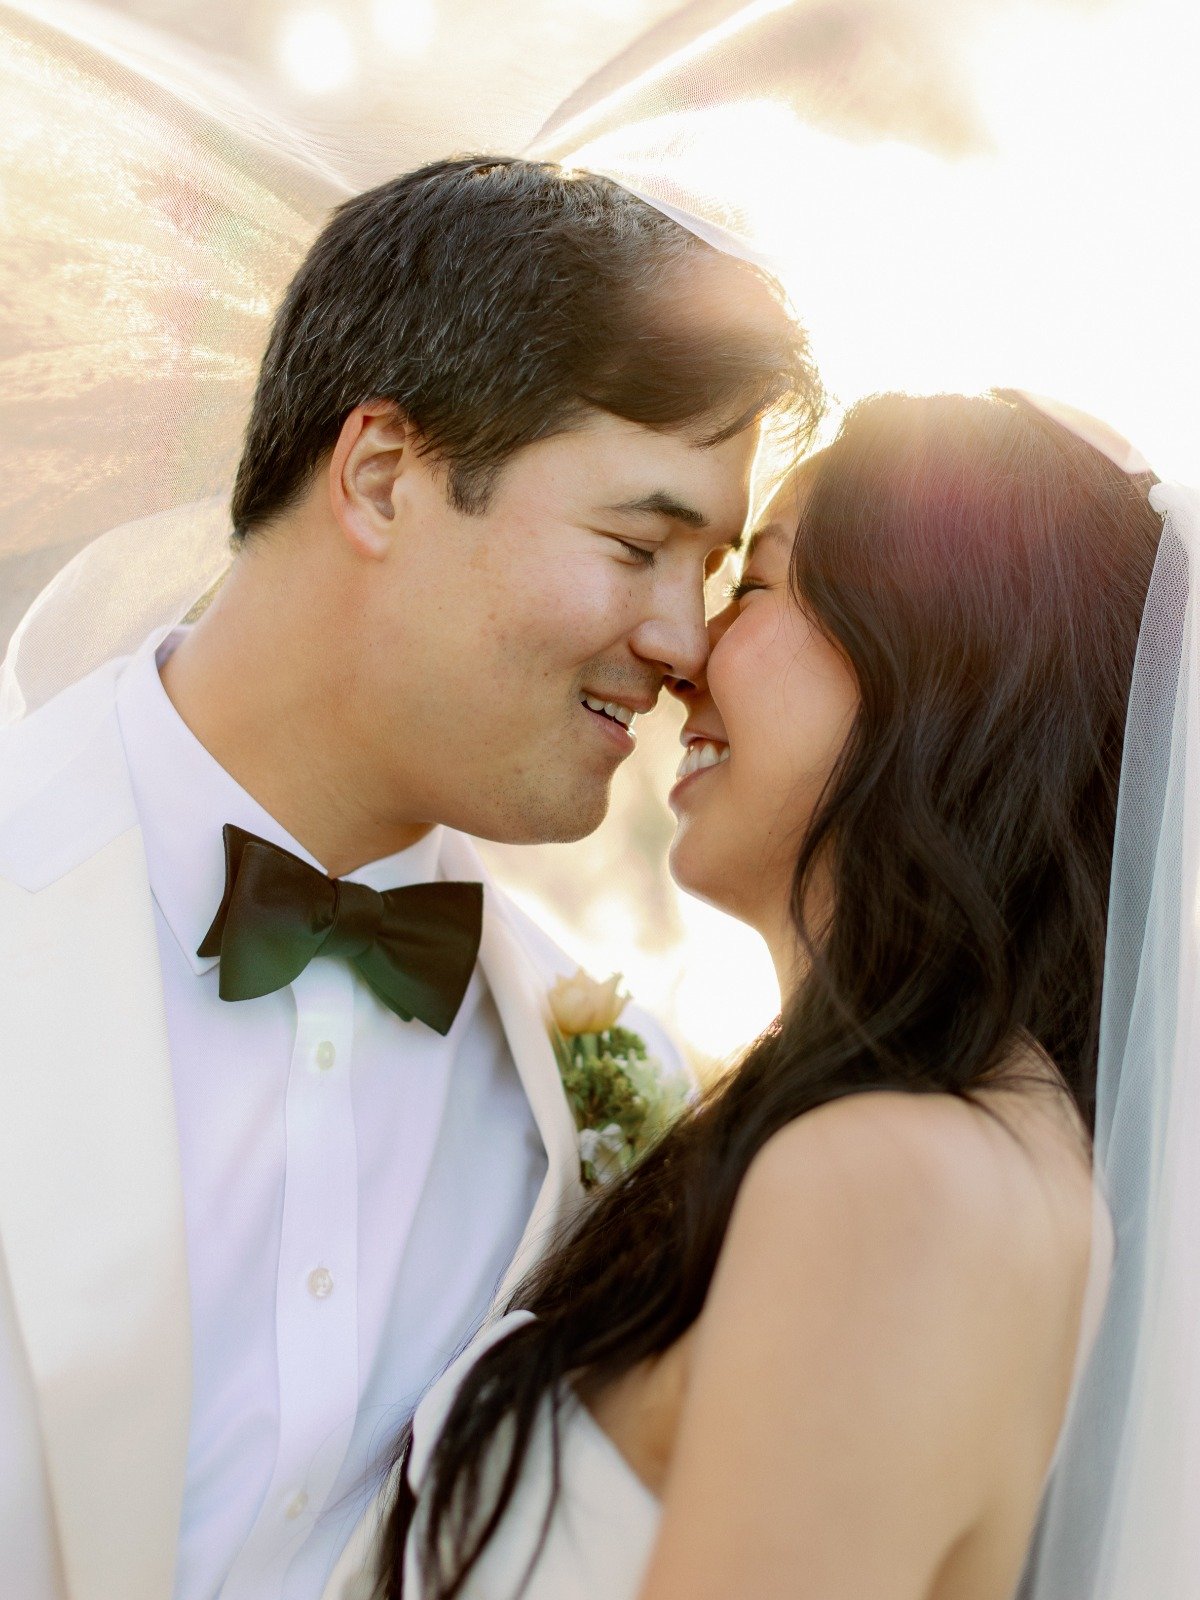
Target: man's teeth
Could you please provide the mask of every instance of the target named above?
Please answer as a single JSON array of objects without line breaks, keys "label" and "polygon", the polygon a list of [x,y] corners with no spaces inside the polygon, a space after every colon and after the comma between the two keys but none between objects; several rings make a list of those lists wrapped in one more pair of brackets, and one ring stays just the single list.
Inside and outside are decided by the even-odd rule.
[{"label": "man's teeth", "polygon": [[585,695],[582,702],[591,710],[603,713],[628,728],[632,725],[636,714],[627,707],[611,702],[605,702]]},{"label": "man's teeth", "polygon": [[679,766],[676,777],[678,782],[696,772],[722,763],[729,758],[729,745],[701,739],[693,742],[687,747]]}]

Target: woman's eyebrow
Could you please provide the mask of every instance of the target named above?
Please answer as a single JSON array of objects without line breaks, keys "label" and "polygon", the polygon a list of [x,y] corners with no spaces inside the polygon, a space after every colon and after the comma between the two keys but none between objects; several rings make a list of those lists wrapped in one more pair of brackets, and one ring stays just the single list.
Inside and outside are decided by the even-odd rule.
[{"label": "woman's eyebrow", "polygon": [[788,542],[790,536],[787,529],[783,524],[777,522],[767,524],[753,530],[745,544],[743,556],[745,562],[749,561],[758,545],[765,541],[773,539],[779,541]]}]

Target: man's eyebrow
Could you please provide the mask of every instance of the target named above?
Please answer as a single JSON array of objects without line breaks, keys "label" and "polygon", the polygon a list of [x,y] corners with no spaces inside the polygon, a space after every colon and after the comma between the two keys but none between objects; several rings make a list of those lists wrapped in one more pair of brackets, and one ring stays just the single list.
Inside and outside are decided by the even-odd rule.
[{"label": "man's eyebrow", "polygon": [[695,507],[684,503],[668,491],[655,491],[646,495],[606,508],[616,513],[660,517],[675,521],[696,529],[707,528],[708,518]]}]

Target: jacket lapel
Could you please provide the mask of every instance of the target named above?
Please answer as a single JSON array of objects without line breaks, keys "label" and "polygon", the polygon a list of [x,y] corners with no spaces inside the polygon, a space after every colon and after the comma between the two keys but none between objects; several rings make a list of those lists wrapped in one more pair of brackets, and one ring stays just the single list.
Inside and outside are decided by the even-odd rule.
[{"label": "jacket lapel", "polygon": [[[65,864],[21,847],[35,829],[28,810],[5,819],[0,882],[0,1020],[6,1045],[0,1063],[0,1234],[35,1390],[69,1600],[163,1600],[173,1586],[190,1406],[190,1320],[178,1147],[156,932],[140,832],[119,803],[107,815],[126,825],[114,835],[90,818],[72,833],[77,858],[83,832],[88,853]],[[62,840],[61,826],[98,770],[82,760],[60,775],[31,809],[48,821],[45,836]],[[22,882],[11,869],[14,854],[28,866]]]}]

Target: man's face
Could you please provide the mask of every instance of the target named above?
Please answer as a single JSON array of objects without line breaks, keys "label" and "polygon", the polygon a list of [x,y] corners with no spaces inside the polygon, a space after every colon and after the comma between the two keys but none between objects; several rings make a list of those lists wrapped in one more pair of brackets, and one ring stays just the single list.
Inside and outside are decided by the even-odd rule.
[{"label": "man's face", "polygon": [[697,677],[707,658],[703,578],[741,536],[756,429],[706,449],[681,434],[657,432],[599,413],[580,429],[526,447],[505,465],[484,513],[463,515],[447,501],[444,472],[430,459],[408,455],[393,487],[394,529],[389,553],[367,582],[353,706],[360,739],[369,741],[374,793],[391,795],[410,821],[443,822],[479,836],[511,842],[579,839],[594,830],[606,812],[613,773],[635,746],[628,715],[649,712],[666,680]]}]

